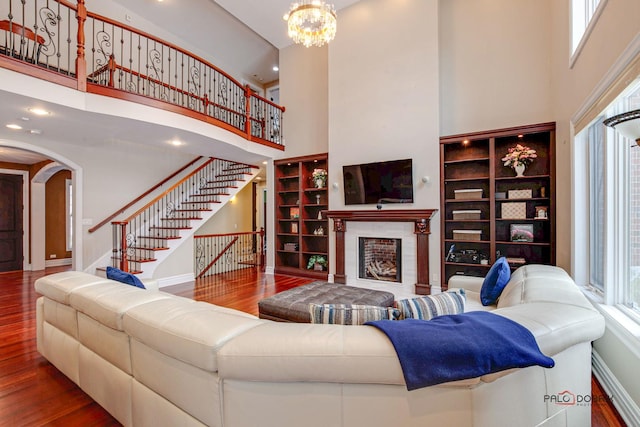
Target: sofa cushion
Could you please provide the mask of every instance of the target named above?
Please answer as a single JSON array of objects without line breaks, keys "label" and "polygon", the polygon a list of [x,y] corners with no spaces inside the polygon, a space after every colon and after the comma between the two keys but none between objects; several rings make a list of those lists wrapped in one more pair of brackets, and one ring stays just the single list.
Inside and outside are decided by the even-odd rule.
[{"label": "sofa cushion", "polygon": [[457,289],[444,292],[438,294],[400,300],[395,303],[400,312],[400,319],[413,318],[418,319],[429,320],[434,317],[442,315],[457,314],[463,313],[465,309],[466,296],[464,289]]},{"label": "sofa cushion", "polygon": [[106,266],[106,272],[107,278],[113,280],[126,284],[140,288],[146,289],[143,283],[135,275],[110,266]]},{"label": "sofa cushion", "polygon": [[159,292],[147,292],[141,289],[110,280],[106,279],[106,283],[99,284],[89,287],[84,287],[73,291],[70,296],[70,303],[72,307],[103,324],[113,329],[119,330],[123,330],[122,321],[122,317],[126,311],[138,305],[160,299],[176,298],[172,295],[166,294]]},{"label": "sofa cushion", "polygon": [[496,303],[506,285],[509,281],[511,273],[510,271],[510,267],[505,257],[500,257],[492,266],[485,278],[483,282],[480,294],[481,294],[481,301],[483,305],[492,305]]},{"label": "sofa cushion", "polygon": [[36,280],[35,284],[35,288],[38,293],[58,302],[69,305],[71,293],[78,289],[100,284],[113,283],[108,279],[83,272],[77,271],[68,271],[45,276]]},{"label": "sofa cushion", "polygon": [[401,314],[398,309],[391,307],[382,307],[369,305],[347,304],[316,304],[312,303],[308,305],[312,323],[351,325],[361,325],[368,321],[379,320],[397,320]]},{"label": "sofa cushion", "polygon": [[139,305],[127,311],[123,319],[125,331],[134,339],[163,354],[208,371],[215,372],[217,368],[217,353],[227,342],[249,330],[264,323],[256,317],[210,304],[179,297],[153,301],[147,304]]}]

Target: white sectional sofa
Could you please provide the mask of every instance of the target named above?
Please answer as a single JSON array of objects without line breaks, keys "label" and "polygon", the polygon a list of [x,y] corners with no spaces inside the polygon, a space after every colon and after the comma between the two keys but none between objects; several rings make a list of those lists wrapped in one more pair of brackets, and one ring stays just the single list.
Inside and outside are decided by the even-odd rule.
[{"label": "white sectional sofa", "polygon": [[[545,266],[525,266],[514,272],[496,307],[482,307],[477,296],[482,280],[466,277],[454,277],[449,286],[467,288],[467,309],[490,309],[519,323],[532,331],[542,352],[554,359],[555,367],[549,369],[533,366],[407,391],[398,359],[390,340],[375,327],[284,323],[262,320],[245,313],[160,292],[143,290],[80,272],[65,272],[43,277],[34,284],[41,295],[37,305],[37,344],[39,352],[125,426],[223,426],[228,427],[447,426],[590,426],[590,407],[578,404],[581,396],[590,395],[591,341],[603,335],[604,322],[563,269]],[[575,405],[565,399],[571,394],[576,397]]]}]

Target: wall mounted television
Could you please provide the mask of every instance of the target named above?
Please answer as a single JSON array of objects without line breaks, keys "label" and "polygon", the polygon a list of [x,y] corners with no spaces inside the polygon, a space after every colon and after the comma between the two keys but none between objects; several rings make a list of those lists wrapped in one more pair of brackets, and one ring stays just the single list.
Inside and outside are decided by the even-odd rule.
[{"label": "wall mounted television", "polygon": [[398,160],[343,166],[343,172],[345,205],[397,203],[413,203],[413,176],[411,159]]}]

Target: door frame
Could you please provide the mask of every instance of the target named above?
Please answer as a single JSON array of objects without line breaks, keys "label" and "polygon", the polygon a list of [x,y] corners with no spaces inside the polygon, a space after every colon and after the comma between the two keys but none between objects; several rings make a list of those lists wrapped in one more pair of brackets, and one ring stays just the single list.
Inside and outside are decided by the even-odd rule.
[{"label": "door frame", "polygon": [[29,171],[14,169],[0,169],[0,174],[13,175],[22,175],[22,183],[23,205],[22,209],[23,213],[23,223],[22,227],[23,233],[23,257],[22,270],[30,270],[30,260],[29,253],[30,255],[29,215],[30,209],[29,186]]}]

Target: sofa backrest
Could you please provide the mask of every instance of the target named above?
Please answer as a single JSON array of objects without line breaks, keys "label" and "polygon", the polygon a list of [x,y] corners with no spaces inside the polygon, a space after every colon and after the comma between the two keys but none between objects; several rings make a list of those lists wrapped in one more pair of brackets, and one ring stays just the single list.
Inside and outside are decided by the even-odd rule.
[{"label": "sofa backrest", "polygon": [[593,307],[577,286],[571,277],[562,268],[546,265],[525,265],[514,271],[507,285],[500,296],[497,306],[498,309],[517,305],[535,303],[542,303],[546,302],[567,304],[592,309]]}]

